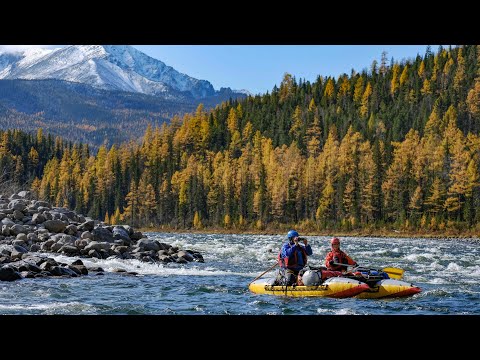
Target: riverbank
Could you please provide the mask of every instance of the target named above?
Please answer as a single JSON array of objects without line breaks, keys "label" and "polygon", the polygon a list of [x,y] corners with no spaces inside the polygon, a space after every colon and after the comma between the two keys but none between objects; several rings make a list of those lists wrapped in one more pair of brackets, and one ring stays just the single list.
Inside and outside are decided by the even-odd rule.
[{"label": "riverbank", "polygon": [[[452,229],[441,231],[423,231],[380,229],[370,229],[346,231],[334,231],[330,230],[320,231],[310,231],[297,227],[292,227],[299,232],[301,236],[323,236],[354,237],[371,237],[394,238],[418,238],[441,239],[471,239],[480,240],[480,232],[471,230],[467,231],[461,231]],[[179,228],[164,225],[156,227],[143,227],[138,230],[145,232],[156,232],[179,233],[206,234],[234,234],[257,235],[285,235],[291,228],[268,228],[260,230],[258,229],[246,229],[232,228],[228,229],[213,227],[198,229]]]}]

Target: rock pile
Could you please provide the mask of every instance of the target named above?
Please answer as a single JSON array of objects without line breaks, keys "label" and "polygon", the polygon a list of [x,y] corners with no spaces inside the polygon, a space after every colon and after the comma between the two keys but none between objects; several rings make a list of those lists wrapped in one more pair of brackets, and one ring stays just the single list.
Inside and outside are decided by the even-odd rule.
[{"label": "rock pile", "polygon": [[182,250],[171,245],[147,238],[140,232],[128,225],[119,225],[111,226],[84,216],[66,208],[53,207],[47,202],[33,199],[30,191],[21,191],[10,196],[0,195],[0,280],[9,281],[19,279],[23,277],[54,276],[77,276],[89,273],[80,260],[69,265],[56,263],[53,259],[44,257],[34,256],[34,252],[49,253],[55,253],[70,256],[105,259],[109,258],[132,259],[153,263],[158,262],[167,263],[171,262],[180,263],[187,263],[192,261],[203,262],[203,257],[199,252],[191,250]]}]

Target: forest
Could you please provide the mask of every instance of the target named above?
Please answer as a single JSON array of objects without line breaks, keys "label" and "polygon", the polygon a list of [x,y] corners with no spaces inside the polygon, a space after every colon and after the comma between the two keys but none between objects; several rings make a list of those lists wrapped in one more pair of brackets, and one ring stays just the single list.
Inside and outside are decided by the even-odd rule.
[{"label": "forest", "polygon": [[467,45],[448,48],[439,47],[435,54],[429,47],[423,56],[398,62],[383,53],[380,62],[373,61],[370,68],[334,77],[319,77],[312,83],[286,73],[279,86],[268,93],[224,102],[209,110],[201,105],[193,112],[173,118],[159,127],[148,126],[142,138],[107,147],[102,145],[94,152],[84,143],[68,141],[45,133],[41,128],[34,132],[25,132],[19,129],[0,131],[0,187],[32,190],[38,197],[112,224],[126,223],[147,228],[247,231],[283,230],[292,227],[308,232],[356,231],[375,233],[381,230],[480,233],[480,46]]}]

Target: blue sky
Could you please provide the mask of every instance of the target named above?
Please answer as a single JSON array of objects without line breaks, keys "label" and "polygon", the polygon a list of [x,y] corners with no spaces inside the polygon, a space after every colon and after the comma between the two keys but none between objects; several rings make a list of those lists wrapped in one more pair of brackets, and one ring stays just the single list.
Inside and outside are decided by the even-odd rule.
[{"label": "blue sky", "polygon": [[[222,87],[230,87],[234,89],[246,89],[254,94],[271,91],[275,84],[279,85],[285,72],[292,73],[297,79],[302,78],[311,81],[315,81],[318,75],[337,77],[343,73],[349,74],[352,68],[359,72],[364,68],[369,68],[374,59],[380,61],[382,52],[387,51],[388,60],[392,57],[396,60],[414,58],[417,54],[424,55],[427,45],[282,45],[160,45],[155,46],[145,45],[133,45],[138,49],[155,58],[159,59],[178,70],[193,77],[210,81],[216,90]],[[437,51],[439,45],[431,45],[432,52]]]},{"label": "blue sky", "polygon": [[[382,52],[386,50],[388,59],[392,57],[396,60],[414,58],[417,54],[424,55],[427,45],[132,45],[150,56],[158,59],[179,71],[196,78],[210,81],[217,91],[221,87],[230,87],[237,90],[245,89],[254,94],[271,91],[274,85],[279,85],[285,72],[292,73],[297,79],[302,78],[311,81],[315,81],[318,75],[336,77],[344,73],[350,74],[352,68],[359,72],[365,68],[369,68],[373,60],[380,61]],[[58,47],[61,45],[20,45],[18,47]],[[17,46],[0,46],[0,50],[11,50]],[[437,52],[438,45],[431,45],[432,51]]]}]

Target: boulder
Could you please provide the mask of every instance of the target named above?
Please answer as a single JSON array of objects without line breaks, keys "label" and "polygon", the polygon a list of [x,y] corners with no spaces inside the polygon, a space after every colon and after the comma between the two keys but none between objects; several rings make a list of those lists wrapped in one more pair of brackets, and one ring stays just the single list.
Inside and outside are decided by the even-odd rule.
[{"label": "boulder", "polygon": [[44,224],[45,228],[51,232],[58,233],[63,232],[66,228],[67,224],[60,220],[48,220],[44,222]]},{"label": "boulder", "polygon": [[96,227],[92,232],[93,238],[94,241],[101,242],[106,242],[113,243],[114,240],[112,232],[105,228],[100,227]]}]

